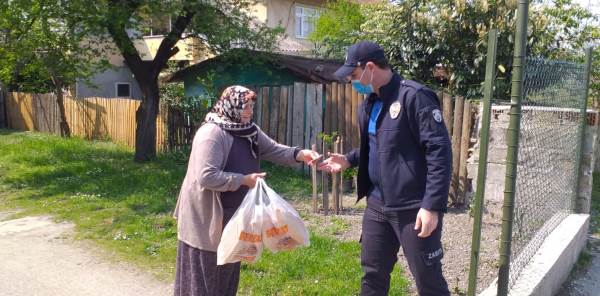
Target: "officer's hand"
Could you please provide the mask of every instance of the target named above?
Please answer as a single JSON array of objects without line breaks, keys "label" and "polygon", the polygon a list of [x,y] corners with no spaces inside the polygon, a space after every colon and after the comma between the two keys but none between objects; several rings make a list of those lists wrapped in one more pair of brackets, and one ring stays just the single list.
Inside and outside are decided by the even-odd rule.
[{"label": "officer's hand", "polygon": [[438,220],[438,211],[432,211],[422,208],[418,212],[415,224],[415,230],[420,230],[417,237],[425,238],[430,236],[433,231],[437,228]]},{"label": "officer's hand", "polygon": [[323,171],[336,173],[341,171],[350,167],[351,165],[344,155],[340,154],[330,153],[328,153],[329,158],[328,158],[319,164],[318,169]]}]

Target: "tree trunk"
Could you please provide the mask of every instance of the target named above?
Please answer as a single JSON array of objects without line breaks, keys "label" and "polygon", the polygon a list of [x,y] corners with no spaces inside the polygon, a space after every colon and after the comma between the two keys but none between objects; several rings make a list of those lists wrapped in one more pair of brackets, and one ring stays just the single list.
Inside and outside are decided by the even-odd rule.
[{"label": "tree trunk", "polygon": [[159,94],[158,81],[156,80],[149,82],[142,82],[137,80],[144,95],[142,102],[136,112],[136,132],[135,161],[140,162],[150,161],[156,158],[157,151],[156,146],[156,137],[157,127],[156,122],[159,110]]},{"label": "tree trunk", "polygon": [[65,107],[64,108],[63,88],[63,84],[57,78],[53,76],[52,79],[54,83],[55,88],[56,100],[59,108],[60,120],[60,124],[59,122],[62,137],[71,137],[71,131],[67,121]]}]

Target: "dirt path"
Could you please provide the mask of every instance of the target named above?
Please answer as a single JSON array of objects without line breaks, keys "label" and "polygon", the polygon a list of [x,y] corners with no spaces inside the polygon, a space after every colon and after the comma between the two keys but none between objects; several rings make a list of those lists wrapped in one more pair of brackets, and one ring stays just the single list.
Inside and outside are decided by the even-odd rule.
[{"label": "dirt path", "polygon": [[[459,210],[451,209],[444,217],[442,241],[444,248],[443,271],[452,295],[466,295],[471,254],[470,253],[472,236],[473,220],[468,210]],[[490,285],[497,275],[497,265],[500,230],[501,204],[487,201],[481,231],[481,241],[478,278],[478,292],[482,291]],[[361,200],[362,206],[354,206],[354,196],[348,195],[343,198],[346,209],[342,215],[336,216],[323,216],[322,212],[318,215],[313,214],[309,203],[303,202],[294,205],[304,213],[309,225],[313,225],[313,229],[318,228],[322,233],[325,229],[325,234],[332,235],[327,233],[327,229],[335,229],[336,220],[344,220],[348,226],[342,231],[337,232],[332,236],[344,241],[358,241],[361,231],[361,224],[364,204]],[[405,271],[405,275],[411,283],[409,295],[417,295],[416,287],[401,249],[399,255],[399,263]]]},{"label": "dirt path", "polygon": [[161,282],[155,279],[150,275],[126,264],[112,262],[98,255],[93,246],[87,246],[83,243],[72,239],[73,225],[68,223],[55,223],[49,216],[32,217],[10,220],[6,220],[11,213],[0,213],[0,270],[1,296],[26,295],[125,295],[172,295],[172,288],[170,284]]}]

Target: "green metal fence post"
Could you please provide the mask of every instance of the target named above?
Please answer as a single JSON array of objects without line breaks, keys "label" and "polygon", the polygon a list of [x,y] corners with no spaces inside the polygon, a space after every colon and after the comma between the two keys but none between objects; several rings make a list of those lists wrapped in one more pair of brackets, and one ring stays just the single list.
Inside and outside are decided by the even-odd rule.
[{"label": "green metal fence post", "polygon": [[496,67],[497,39],[497,30],[491,29],[488,35],[488,45],[486,63],[485,85],[482,116],[482,126],[480,134],[480,146],[476,193],[474,209],[474,216],[472,240],[470,269],[469,274],[467,295],[474,296],[476,292],[477,277],[479,256],[481,235],[481,227],[483,207],[483,202],[485,191],[485,184],[487,172],[487,163],[489,139],[491,108],[491,103],[494,90]]},{"label": "green metal fence post", "polygon": [[497,295],[500,296],[508,295],[509,277],[511,248],[516,182],[521,112],[521,102],[524,94],[523,90],[527,32],[529,0],[520,0],[518,4],[517,17],[517,22],[513,62],[513,69],[511,87],[511,105],[509,114],[510,118],[507,134],[507,153],[502,222],[502,228],[500,242],[500,250],[498,280]]},{"label": "green metal fence post", "polygon": [[577,166],[576,169],[577,177],[575,187],[575,200],[573,201],[574,211],[579,213],[583,213],[587,211],[585,206],[581,204],[580,191],[580,185],[582,174],[581,169],[581,165],[584,148],[585,138],[585,132],[587,124],[587,104],[589,93],[589,89],[591,72],[592,58],[592,54],[593,48],[591,47],[586,49],[585,68],[585,91],[582,98],[581,107],[582,120],[581,120],[579,133],[580,137]]}]

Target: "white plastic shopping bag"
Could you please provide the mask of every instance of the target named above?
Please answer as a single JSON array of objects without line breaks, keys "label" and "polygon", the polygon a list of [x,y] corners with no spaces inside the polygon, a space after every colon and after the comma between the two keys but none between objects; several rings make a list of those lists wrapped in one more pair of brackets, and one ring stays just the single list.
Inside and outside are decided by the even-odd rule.
[{"label": "white plastic shopping bag", "polygon": [[310,245],[309,233],[303,221],[297,211],[288,203],[283,199],[273,190],[267,186],[262,178],[257,185],[257,187],[262,187],[261,194],[263,194],[264,221],[262,235],[264,246],[271,251],[275,252],[294,249],[298,247]]},{"label": "white plastic shopping bag", "polygon": [[244,198],[240,206],[224,228],[217,252],[217,264],[220,265],[242,261],[253,263],[260,257],[263,248],[262,237],[262,227],[264,219],[264,203],[260,200],[262,196],[261,191],[261,187],[257,184],[254,188],[250,189]]},{"label": "white plastic shopping bag", "polygon": [[309,234],[304,223],[295,209],[278,195],[275,191],[268,187],[263,179],[259,178],[255,187],[249,190],[240,206],[223,230],[222,237],[217,252],[217,264],[220,265],[242,261],[253,263],[260,257],[263,245],[273,252],[293,249],[298,247],[310,245]]}]

